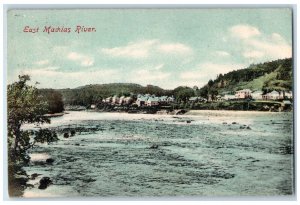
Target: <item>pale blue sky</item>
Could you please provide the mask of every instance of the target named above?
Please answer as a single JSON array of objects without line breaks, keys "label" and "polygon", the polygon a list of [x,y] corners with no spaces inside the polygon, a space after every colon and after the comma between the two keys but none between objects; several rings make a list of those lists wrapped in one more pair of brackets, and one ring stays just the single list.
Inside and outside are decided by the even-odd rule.
[{"label": "pale blue sky", "polygon": [[[292,53],[292,14],[290,9],[279,9],[143,9],[127,10],[129,9],[75,10],[13,10],[8,13],[8,84],[15,80],[19,74],[30,74],[33,81],[39,81],[39,87],[48,88],[72,88],[88,84],[98,84],[119,82],[136,83],[143,85],[152,84],[171,89],[181,85],[202,87],[209,79],[214,78],[219,74],[247,67],[252,63],[256,63],[290,57]],[[70,33],[43,33],[44,26],[72,28]],[[96,32],[79,34],[74,32],[77,25],[96,28]],[[25,26],[33,28],[39,27],[39,32],[33,33],[22,32]]]}]

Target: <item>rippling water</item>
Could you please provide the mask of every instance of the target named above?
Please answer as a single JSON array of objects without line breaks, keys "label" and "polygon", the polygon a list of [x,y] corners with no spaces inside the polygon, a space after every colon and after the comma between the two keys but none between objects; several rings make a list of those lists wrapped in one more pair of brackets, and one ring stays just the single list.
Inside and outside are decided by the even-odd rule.
[{"label": "rippling water", "polygon": [[[71,112],[59,118],[53,118],[51,125],[45,125],[60,132],[59,141],[51,145],[40,145],[31,152],[32,162],[26,169],[28,174],[37,173],[41,175],[34,180],[28,181],[35,186],[25,190],[24,197],[77,197],[87,196],[91,197],[132,196],[137,197],[156,196],[268,196],[289,195],[293,193],[293,113],[240,112],[236,111],[195,111],[182,116],[81,112]],[[39,179],[44,176],[48,176],[54,181],[46,190],[38,190]],[[63,132],[70,128],[78,130],[73,138],[63,138]],[[51,166],[42,162],[51,157],[55,160]],[[28,125],[23,129],[31,129],[33,125]]]}]

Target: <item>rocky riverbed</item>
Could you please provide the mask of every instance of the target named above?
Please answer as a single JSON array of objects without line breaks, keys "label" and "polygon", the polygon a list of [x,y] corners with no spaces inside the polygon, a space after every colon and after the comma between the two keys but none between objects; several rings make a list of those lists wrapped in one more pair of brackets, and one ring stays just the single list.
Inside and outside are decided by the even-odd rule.
[{"label": "rocky riverbed", "polygon": [[[58,132],[60,140],[52,145],[39,145],[31,152],[31,164],[24,169],[31,178],[27,183],[31,185],[24,192],[24,197],[117,197],[128,196],[132,197],[163,196],[268,196],[289,195],[293,194],[293,124],[292,113],[245,112],[231,111],[194,111],[181,116],[116,113],[78,112],[72,111],[67,115],[51,119],[52,123],[48,127]],[[46,177],[50,180],[46,187],[40,190],[41,180]],[[23,129],[35,129],[33,125],[26,125]]]}]

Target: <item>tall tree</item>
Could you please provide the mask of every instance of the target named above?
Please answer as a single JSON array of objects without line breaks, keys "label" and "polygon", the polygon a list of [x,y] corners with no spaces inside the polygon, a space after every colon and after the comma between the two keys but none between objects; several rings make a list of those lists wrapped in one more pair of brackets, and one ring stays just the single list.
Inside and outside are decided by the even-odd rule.
[{"label": "tall tree", "polygon": [[27,151],[29,149],[37,142],[50,142],[58,140],[56,133],[53,132],[47,129],[43,130],[41,129],[35,132],[22,130],[21,127],[24,123],[34,123],[38,125],[45,123],[50,123],[50,119],[44,115],[48,112],[48,107],[47,102],[44,101],[42,96],[39,95],[38,89],[34,86],[28,85],[27,83],[30,79],[29,75],[19,76],[19,81],[7,86],[8,125],[8,141],[9,163],[17,164],[21,163],[25,163],[29,161],[29,157]]}]

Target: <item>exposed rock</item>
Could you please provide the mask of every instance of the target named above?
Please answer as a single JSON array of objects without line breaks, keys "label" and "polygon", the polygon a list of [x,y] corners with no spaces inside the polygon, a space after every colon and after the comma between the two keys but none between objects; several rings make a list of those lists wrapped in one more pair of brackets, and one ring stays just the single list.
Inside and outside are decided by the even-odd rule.
[{"label": "exposed rock", "polygon": [[69,133],[64,133],[64,138],[69,138]]},{"label": "exposed rock", "polygon": [[31,173],[31,178],[29,179],[33,180],[37,177],[41,175],[42,174],[33,173],[32,175]]},{"label": "exposed rock", "polygon": [[29,188],[33,188],[35,186],[31,184],[27,184],[25,185]]},{"label": "exposed rock", "polygon": [[80,144],[79,143],[75,143],[75,146],[80,146]]},{"label": "exposed rock", "polygon": [[89,178],[81,180],[86,183],[88,183],[96,181],[96,179]]},{"label": "exposed rock", "polygon": [[76,132],[73,128],[73,130],[71,130],[70,134],[71,132],[71,137],[74,136],[75,136]]},{"label": "exposed rock", "polygon": [[191,120],[188,120],[185,122],[190,123],[191,123]]},{"label": "exposed rock", "polygon": [[41,189],[46,189],[51,183],[52,185],[52,180],[48,177],[44,177],[40,180],[40,184],[38,188]]},{"label": "exposed rock", "polygon": [[248,126],[245,128],[251,130],[250,126]]},{"label": "exposed rock", "polygon": [[232,122],[232,124],[237,124],[237,122]]},{"label": "exposed rock", "polygon": [[226,122],[221,123],[224,124],[224,125],[228,123]]},{"label": "exposed rock", "polygon": [[155,144],[154,144],[150,146],[150,149],[158,149],[159,146]]},{"label": "exposed rock", "polygon": [[224,176],[225,179],[229,179],[234,177],[235,175],[234,174],[226,173]]},{"label": "exposed rock", "polygon": [[46,163],[48,164],[52,164],[54,161],[55,160],[51,158],[47,158],[49,159],[46,159]]},{"label": "exposed rock", "polygon": [[26,186],[27,180],[28,182],[28,177],[25,175],[15,175],[15,180],[17,183],[18,184],[22,186]]}]

